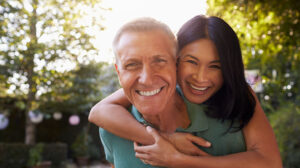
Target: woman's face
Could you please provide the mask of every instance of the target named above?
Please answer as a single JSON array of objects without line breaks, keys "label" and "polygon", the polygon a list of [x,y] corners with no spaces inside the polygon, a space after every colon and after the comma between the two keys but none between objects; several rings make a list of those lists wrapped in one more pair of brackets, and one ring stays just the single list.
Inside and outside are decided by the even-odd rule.
[{"label": "woman's face", "polygon": [[223,84],[223,79],[220,60],[218,55],[217,50],[214,44],[211,40],[207,39],[201,39],[191,43],[187,45],[180,51],[179,56],[178,68],[177,79],[180,86],[182,90],[184,95],[190,102],[199,104],[205,102],[221,88]]}]

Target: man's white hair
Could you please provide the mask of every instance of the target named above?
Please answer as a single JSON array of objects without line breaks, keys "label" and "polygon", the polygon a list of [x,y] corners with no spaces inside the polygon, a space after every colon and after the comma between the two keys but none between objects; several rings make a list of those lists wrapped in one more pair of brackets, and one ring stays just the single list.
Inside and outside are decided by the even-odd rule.
[{"label": "man's white hair", "polygon": [[174,51],[174,56],[176,55],[177,49],[177,42],[175,37],[173,33],[167,25],[163,23],[152,18],[146,17],[142,17],[144,18],[139,18],[129,22],[124,25],[119,29],[114,38],[113,43],[113,51],[115,55],[116,62],[118,62],[117,46],[122,35],[127,32],[141,32],[152,31],[156,30],[164,32],[169,38],[173,43]]}]

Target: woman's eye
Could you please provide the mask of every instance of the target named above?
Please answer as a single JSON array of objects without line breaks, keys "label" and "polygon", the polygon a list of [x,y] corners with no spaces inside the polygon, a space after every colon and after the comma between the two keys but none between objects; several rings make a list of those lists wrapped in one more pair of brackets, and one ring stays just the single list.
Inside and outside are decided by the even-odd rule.
[{"label": "woman's eye", "polygon": [[210,65],[210,68],[222,69],[221,68],[219,65]]},{"label": "woman's eye", "polygon": [[197,65],[197,62],[193,60],[186,60],[185,62],[191,63],[192,64]]}]

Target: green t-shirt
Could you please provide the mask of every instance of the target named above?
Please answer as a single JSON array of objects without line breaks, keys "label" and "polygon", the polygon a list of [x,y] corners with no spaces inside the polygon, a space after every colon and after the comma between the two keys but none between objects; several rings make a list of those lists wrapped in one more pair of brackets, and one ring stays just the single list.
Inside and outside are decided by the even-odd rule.
[{"label": "green t-shirt", "polygon": [[[210,154],[215,156],[219,156],[224,155],[246,151],[246,147],[242,131],[232,132],[227,132],[229,125],[229,121],[222,122],[219,120],[214,118],[208,117],[205,113],[202,105],[191,103],[189,102],[183,97],[186,104],[188,113],[191,123],[189,127],[185,129],[179,128],[175,131],[182,132],[187,132],[207,140],[213,145],[209,148],[200,147],[201,149]],[[105,150],[106,158],[109,162],[115,165],[115,168],[144,168],[155,167],[153,166],[147,165],[142,162],[137,158],[135,157],[135,153],[133,147],[133,142],[119,137],[101,128],[100,129],[100,136]],[[148,124],[134,106],[132,106],[131,113],[138,121],[144,124],[148,125]]]}]

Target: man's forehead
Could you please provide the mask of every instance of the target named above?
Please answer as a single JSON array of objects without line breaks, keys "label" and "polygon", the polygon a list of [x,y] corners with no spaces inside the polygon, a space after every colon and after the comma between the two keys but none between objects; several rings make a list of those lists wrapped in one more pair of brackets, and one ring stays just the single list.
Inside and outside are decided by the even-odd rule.
[{"label": "man's forehead", "polygon": [[128,31],[124,32],[121,34],[117,44],[118,47],[123,42],[129,39],[132,39],[147,40],[152,37],[156,37],[162,39],[160,40],[172,41],[170,37],[168,37],[168,36],[164,31],[160,30],[147,30],[143,31]]},{"label": "man's forehead", "polygon": [[[132,53],[134,54],[127,53],[129,54],[122,54],[122,57],[120,57],[120,61],[123,62],[132,61],[136,60],[137,61],[145,58],[144,55],[140,54],[136,53],[138,54]],[[156,54],[152,54],[147,57],[146,58],[150,60],[153,60],[161,58],[168,59],[175,59],[175,56],[174,56],[170,54],[164,54],[158,53]]]},{"label": "man's forehead", "polygon": [[142,48],[137,48],[139,47],[133,48],[128,47],[124,50],[122,50],[118,53],[120,62],[126,62],[132,60],[136,60],[136,61],[144,59],[150,60],[154,60],[159,58],[163,58],[168,60],[173,59],[171,60],[175,60],[176,57],[170,49],[161,50],[149,49],[147,53],[147,49],[143,50]]},{"label": "man's forehead", "polygon": [[175,59],[174,45],[168,36],[167,36],[163,33],[162,33],[155,31],[149,31],[145,32],[132,32],[124,33],[120,38],[119,43],[117,47],[117,55],[119,55],[119,59],[122,60],[127,60],[133,58],[139,59],[140,58],[146,55],[148,56],[159,57],[157,56],[166,57],[170,57],[170,56]]}]

